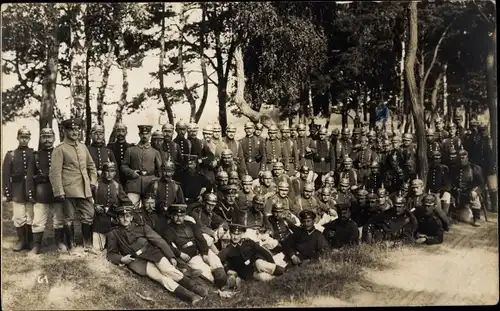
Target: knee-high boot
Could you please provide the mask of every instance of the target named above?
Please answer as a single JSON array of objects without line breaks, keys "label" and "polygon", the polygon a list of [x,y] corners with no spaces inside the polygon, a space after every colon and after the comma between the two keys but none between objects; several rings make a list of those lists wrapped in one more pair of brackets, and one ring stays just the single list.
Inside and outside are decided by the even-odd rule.
[{"label": "knee-high boot", "polygon": [[65,228],[59,228],[54,230],[55,243],[59,251],[67,251],[68,249],[67,245],[65,243]]},{"label": "knee-high boot", "polygon": [[66,245],[68,250],[70,250],[73,248],[74,244],[74,226],[75,225],[72,224],[64,226],[64,242]]},{"label": "knee-high boot", "polygon": [[227,275],[224,269],[225,268],[217,268],[212,270],[212,274],[214,278],[214,282],[217,288],[219,288],[219,289],[223,287],[227,284]]},{"label": "knee-high boot", "polygon": [[33,238],[32,225],[25,225],[25,241],[24,249],[29,250],[31,250],[33,246]]},{"label": "knee-high boot", "polygon": [[480,218],[480,214],[481,210],[477,209],[471,209],[473,217],[473,221],[472,225],[476,227],[478,227],[480,226],[479,222]]},{"label": "knee-high boot", "polygon": [[180,299],[186,302],[191,303],[194,307],[200,300],[201,302],[202,298],[184,287],[180,285],[174,290],[174,294]]},{"label": "knee-high boot", "polygon": [[39,232],[37,233],[33,233],[33,246],[30,252],[30,254],[40,254],[41,250],[41,246],[44,232]]},{"label": "knee-high boot", "polygon": [[205,288],[197,284],[192,280],[187,277],[183,277],[181,280],[177,281],[178,284],[193,292],[202,297],[207,297],[208,295],[208,290]]},{"label": "knee-high boot", "polygon": [[25,243],[25,235],[26,231],[25,228],[25,224],[24,226],[18,227],[16,227],[16,231],[18,239],[18,241],[16,245],[14,246],[13,251],[17,252],[21,251],[24,247]]}]

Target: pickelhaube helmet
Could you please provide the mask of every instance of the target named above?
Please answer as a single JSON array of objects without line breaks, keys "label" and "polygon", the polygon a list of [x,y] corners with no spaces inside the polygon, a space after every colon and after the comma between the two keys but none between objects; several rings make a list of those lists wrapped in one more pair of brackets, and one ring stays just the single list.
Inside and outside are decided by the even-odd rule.
[{"label": "pickelhaube helmet", "polygon": [[233,155],[232,151],[229,149],[224,149],[221,153],[221,157],[232,157]]},{"label": "pickelhaube helmet", "polygon": [[373,189],[372,189],[370,193],[369,193],[367,197],[369,201],[373,201],[378,199],[378,197],[376,193],[375,193]]},{"label": "pickelhaube helmet", "polygon": [[271,169],[275,170],[278,169],[282,169],[284,168],[284,164],[281,162],[276,162],[273,164],[273,168]]},{"label": "pickelhaube helmet", "polygon": [[241,182],[243,183],[241,184],[252,184],[253,182],[253,178],[249,175],[244,175],[242,178]]},{"label": "pickelhaube helmet", "polygon": [[281,128],[281,132],[290,132],[290,130],[289,126],[285,124],[286,125],[282,125]]},{"label": "pickelhaube helmet", "polygon": [[423,199],[423,204],[430,204],[434,205],[436,203],[436,199],[435,196],[430,193],[429,193],[425,195]]},{"label": "pickelhaube helmet", "polygon": [[397,206],[401,206],[406,204],[406,199],[401,193],[397,193],[399,194],[395,197],[394,201],[394,205]]},{"label": "pickelhaube helmet", "polygon": [[268,132],[271,133],[277,133],[278,131],[278,129],[276,125],[274,124],[273,124],[269,126]]},{"label": "pickelhaube helmet", "polygon": [[218,180],[227,179],[225,180],[229,179],[229,176],[227,172],[223,171],[219,171],[216,176],[216,179]]},{"label": "pickelhaube helmet", "polygon": [[310,168],[308,166],[304,165],[302,165],[300,169],[300,172],[303,173],[308,173],[310,172]]},{"label": "pickelhaube helmet", "polygon": [[252,202],[258,204],[265,204],[266,200],[265,196],[261,194],[256,194],[253,198]]},{"label": "pickelhaube helmet", "polygon": [[322,187],[319,191],[320,194],[325,195],[330,195],[331,193],[331,188],[327,187]]},{"label": "pickelhaube helmet", "polygon": [[259,124],[258,122],[255,126],[256,130],[260,130],[260,132],[263,128],[263,124],[259,122]]},{"label": "pickelhaube helmet", "polygon": [[221,131],[221,127],[220,124],[216,123],[215,122],[212,126],[213,132],[219,132]]},{"label": "pickelhaube helmet", "polygon": [[226,129],[226,132],[236,132],[236,126],[233,124],[229,124]]},{"label": "pickelhaube helmet", "polygon": [[41,130],[40,135],[43,136],[53,136],[54,134],[54,132],[52,128],[47,124],[47,126]]},{"label": "pickelhaube helmet", "polygon": [[206,202],[216,203],[217,201],[217,196],[213,193],[210,192],[210,193],[205,194],[204,199],[205,203]]},{"label": "pickelhaube helmet", "polygon": [[233,170],[234,171],[230,171],[228,175],[228,178],[231,179],[239,179],[239,175],[238,172]]},{"label": "pickelhaube helmet", "polygon": [[343,129],[342,127],[342,135],[350,135],[350,129],[348,127],[344,127]]},{"label": "pickelhaube helmet", "polygon": [[342,178],[340,181],[340,185],[343,186],[349,186],[350,184],[350,182],[348,178]]},{"label": "pickelhaube helmet", "polygon": [[385,188],[383,182],[381,186],[377,191],[377,195],[380,197],[388,196],[386,195],[388,194],[386,189]]},{"label": "pickelhaube helmet", "polygon": [[163,133],[161,131],[157,130],[154,132],[153,133],[151,137],[153,139],[163,139],[164,137]]},{"label": "pickelhaube helmet", "polygon": [[328,133],[327,129],[325,128],[327,127],[321,127],[319,131],[319,134],[322,135],[327,135]]},{"label": "pickelhaube helmet", "polygon": [[119,129],[123,129],[127,130],[127,126],[123,123],[121,122],[119,122],[115,124],[114,127],[115,130]]},{"label": "pickelhaube helmet", "polygon": [[338,128],[334,128],[332,131],[332,136],[337,136],[341,133],[340,132]]},{"label": "pickelhaube helmet", "polygon": [[313,192],[315,188],[313,183],[306,183],[304,186],[303,191],[306,191]]},{"label": "pickelhaube helmet", "polygon": [[397,135],[394,135],[391,140],[393,142],[401,142],[401,137]]},{"label": "pickelhaube helmet", "polygon": [[333,184],[334,182],[334,178],[330,175],[329,175],[325,177],[325,179],[324,183],[327,184]]},{"label": "pickelhaube helmet", "polygon": [[197,123],[192,122],[190,123],[189,123],[188,127],[188,131],[198,131],[199,128]]},{"label": "pickelhaube helmet", "polygon": [[278,183],[278,189],[281,189],[279,190],[284,189],[282,190],[287,189],[287,190],[289,189],[289,185],[288,182],[284,181],[282,181]]},{"label": "pickelhaube helmet", "polygon": [[174,128],[175,127],[171,124],[167,123],[162,126],[162,131],[172,131],[173,133]]},{"label": "pickelhaube helmet", "polygon": [[344,164],[352,164],[353,160],[349,157],[348,156],[344,158],[343,161]]},{"label": "pickelhaube helmet", "polygon": [[248,122],[246,123],[245,124],[244,129],[254,129],[255,127],[254,123],[252,122]]},{"label": "pickelhaube helmet", "polygon": [[265,170],[264,172],[263,170],[261,177],[264,178],[272,178],[272,175],[271,171],[267,170]]},{"label": "pickelhaube helmet", "polygon": [[205,126],[202,131],[205,134],[211,134],[213,132],[213,128],[212,126],[208,124],[208,125]]},{"label": "pickelhaube helmet", "polygon": [[104,133],[105,129],[104,131],[104,126],[103,126],[99,124],[95,124],[92,128],[91,131],[91,133]]},{"label": "pickelhaube helmet", "polygon": [[107,162],[103,164],[102,169],[103,171],[116,170],[116,165],[115,163],[110,161],[111,162]]},{"label": "pickelhaube helmet", "polygon": [[26,126],[22,126],[19,130],[18,129],[17,136],[31,136],[31,133]]},{"label": "pickelhaube helmet", "polygon": [[427,127],[426,134],[428,136],[430,136],[435,134],[434,129],[433,129],[429,127],[428,129]]},{"label": "pickelhaube helmet", "polygon": [[175,170],[175,163],[169,160],[168,160],[164,162],[163,162],[162,166],[164,170],[173,171]]},{"label": "pickelhaube helmet", "polygon": [[297,125],[297,130],[300,131],[305,131],[306,129],[306,125],[301,123]]},{"label": "pickelhaube helmet", "polygon": [[363,198],[367,197],[369,193],[364,186],[360,188],[358,188],[356,195],[359,198]]},{"label": "pickelhaube helmet", "polygon": [[413,135],[410,133],[404,133],[403,136],[403,140],[413,140]]},{"label": "pickelhaube helmet", "polygon": [[443,119],[439,116],[438,115],[434,121],[436,124],[439,123],[443,122]]},{"label": "pickelhaube helmet", "polygon": [[176,124],[176,129],[187,129],[187,125],[185,121],[183,120],[179,120]]}]

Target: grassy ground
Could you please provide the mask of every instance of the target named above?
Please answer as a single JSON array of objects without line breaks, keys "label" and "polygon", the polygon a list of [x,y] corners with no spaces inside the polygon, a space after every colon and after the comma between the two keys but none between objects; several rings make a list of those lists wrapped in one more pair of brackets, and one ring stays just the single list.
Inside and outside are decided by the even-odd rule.
[{"label": "grassy ground", "polygon": [[[7,309],[119,309],[160,308],[184,308],[189,306],[175,298],[158,284],[146,278],[135,275],[126,269],[115,266],[106,261],[103,256],[61,254],[54,251],[52,230],[49,230],[44,239],[44,254],[34,258],[25,253],[14,253],[11,248],[15,241],[10,209],[3,207],[2,257],[2,308]],[[363,278],[363,267],[384,268],[384,263],[388,250],[380,246],[368,246],[364,245],[356,249],[331,254],[320,262],[321,267],[317,265],[296,269],[267,283],[251,282],[244,283],[240,292],[230,299],[223,299],[216,297],[203,301],[198,307],[217,308],[244,307],[261,307],[304,302],[308,297],[319,296],[330,296],[348,298],[351,291],[351,286]],[[143,296],[150,297],[152,302],[138,297],[137,293]]]}]

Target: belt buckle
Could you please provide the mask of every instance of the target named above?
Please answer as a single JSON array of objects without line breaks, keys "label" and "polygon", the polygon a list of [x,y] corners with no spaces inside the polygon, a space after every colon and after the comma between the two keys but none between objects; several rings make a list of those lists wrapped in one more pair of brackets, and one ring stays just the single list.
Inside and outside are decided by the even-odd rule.
[{"label": "belt buckle", "polygon": [[325,158],[321,158],[320,161],[323,162],[325,161]]},{"label": "belt buckle", "polygon": [[276,159],[272,159],[271,162],[272,163],[274,163],[278,161]]},{"label": "belt buckle", "polygon": [[102,175],[102,170],[97,170],[97,175],[100,176]]},{"label": "belt buckle", "polygon": [[251,163],[252,161],[252,159],[247,159],[247,162]]},{"label": "belt buckle", "polygon": [[144,176],[148,175],[147,174],[147,171],[141,171],[141,175]]}]

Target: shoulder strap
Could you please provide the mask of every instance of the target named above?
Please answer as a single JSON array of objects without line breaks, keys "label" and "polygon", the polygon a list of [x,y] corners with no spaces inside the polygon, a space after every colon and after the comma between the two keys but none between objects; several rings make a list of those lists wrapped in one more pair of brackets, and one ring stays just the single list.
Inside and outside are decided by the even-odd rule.
[{"label": "shoulder strap", "polygon": [[35,168],[38,172],[39,168],[39,152],[36,152],[35,150],[34,155],[35,164]]}]

